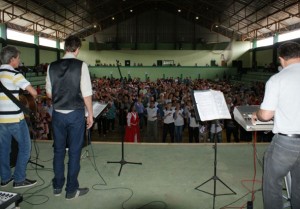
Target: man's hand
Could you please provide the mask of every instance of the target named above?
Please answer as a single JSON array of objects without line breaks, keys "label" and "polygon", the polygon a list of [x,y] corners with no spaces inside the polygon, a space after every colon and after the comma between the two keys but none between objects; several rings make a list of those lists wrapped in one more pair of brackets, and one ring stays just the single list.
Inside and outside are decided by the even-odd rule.
[{"label": "man's hand", "polygon": [[255,112],[252,113],[251,121],[253,125],[256,125],[256,122],[258,118],[257,117],[257,113]]},{"label": "man's hand", "polygon": [[86,124],[88,130],[89,129],[92,127],[94,120],[92,115],[89,115],[87,118],[86,122],[87,126]]}]

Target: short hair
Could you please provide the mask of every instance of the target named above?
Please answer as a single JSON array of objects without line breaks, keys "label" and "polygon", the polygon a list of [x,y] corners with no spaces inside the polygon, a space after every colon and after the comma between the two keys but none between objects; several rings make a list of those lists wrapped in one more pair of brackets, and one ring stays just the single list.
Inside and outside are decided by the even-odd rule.
[{"label": "short hair", "polygon": [[65,39],[65,51],[68,52],[75,52],[76,50],[77,49],[81,47],[81,40],[76,36],[72,35],[70,36]]},{"label": "short hair", "polygon": [[278,56],[283,58],[284,60],[288,60],[294,58],[300,58],[300,45],[299,43],[288,41],[290,42],[286,42],[280,45],[278,49]]},{"label": "short hair", "polygon": [[20,52],[15,46],[6,46],[2,48],[0,55],[1,63],[4,64],[10,64],[11,59],[13,58],[17,58],[19,56]]}]

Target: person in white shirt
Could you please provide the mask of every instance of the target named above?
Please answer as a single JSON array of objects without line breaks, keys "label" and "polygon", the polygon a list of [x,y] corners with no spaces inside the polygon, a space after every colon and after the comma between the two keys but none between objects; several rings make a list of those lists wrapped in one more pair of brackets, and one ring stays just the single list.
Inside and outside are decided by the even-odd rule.
[{"label": "person in white shirt", "polygon": [[263,195],[264,209],[283,209],[282,182],[284,177],[290,172],[291,176],[291,209],[300,208],[300,110],[299,112],[300,102],[299,92],[300,86],[300,44],[295,42],[287,42],[280,45],[278,49],[279,60],[283,68],[280,72],[272,76],[266,83],[265,93],[263,101],[258,111],[252,114],[252,121],[255,125],[257,119],[261,121],[268,121],[274,118],[274,124],[272,132],[275,134],[264,155],[263,182]]},{"label": "person in white shirt", "polygon": [[184,122],[185,115],[183,109],[181,108],[181,104],[182,103],[178,102],[176,104],[174,116],[175,133],[175,143],[181,143],[182,141],[182,134],[183,130]]},{"label": "person in white shirt", "polygon": [[158,121],[159,110],[155,105],[155,101],[153,101],[151,100],[149,105],[150,106],[146,108],[147,122],[147,128],[148,142],[158,142],[158,124],[157,120]]},{"label": "person in white shirt", "polygon": [[[80,159],[85,130],[91,128],[94,122],[92,104],[92,85],[87,64],[77,58],[81,45],[81,40],[75,36],[69,36],[65,41],[65,54],[63,58],[51,63],[48,67],[46,79],[46,92],[48,97],[52,99],[53,104],[52,123],[54,139],[54,157],[53,161],[54,177],[52,183],[54,196],[60,196],[66,180],[66,199],[72,199],[87,194],[89,190],[88,188],[79,188],[78,176],[80,169]],[[66,149],[67,145],[69,149],[68,153],[69,155],[67,179],[65,177],[65,159]],[[85,107],[86,107],[88,114],[85,120]]]},{"label": "person in white shirt", "polygon": [[189,129],[188,128],[189,134],[189,143],[193,143],[195,141],[197,143],[199,143],[199,122],[196,120],[195,111],[194,109],[191,109],[189,115],[188,119]]},{"label": "person in white shirt", "polygon": [[172,144],[174,141],[174,119],[173,115],[175,112],[176,111],[172,109],[172,104],[170,101],[167,105],[166,103],[166,107],[163,111],[164,115],[163,116],[163,137],[162,142],[165,143],[167,135],[169,132],[171,139]]}]

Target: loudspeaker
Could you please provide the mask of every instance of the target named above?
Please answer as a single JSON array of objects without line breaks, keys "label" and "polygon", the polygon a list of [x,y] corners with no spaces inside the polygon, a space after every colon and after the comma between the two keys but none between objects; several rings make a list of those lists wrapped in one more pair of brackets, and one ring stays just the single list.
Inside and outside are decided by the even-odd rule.
[{"label": "loudspeaker", "polygon": [[130,66],[130,60],[125,60],[125,66]]},{"label": "loudspeaker", "polygon": [[157,66],[162,66],[162,60],[157,60]]}]

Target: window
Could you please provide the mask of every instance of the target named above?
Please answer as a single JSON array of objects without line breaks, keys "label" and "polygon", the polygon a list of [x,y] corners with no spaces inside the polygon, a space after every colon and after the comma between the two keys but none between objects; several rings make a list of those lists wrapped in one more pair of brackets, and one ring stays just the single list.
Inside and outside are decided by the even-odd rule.
[{"label": "window", "polygon": [[284,34],[280,34],[278,38],[278,42],[281,42],[294,39],[299,38],[300,38],[300,30],[295,30],[297,31],[288,32]]},{"label": "window", "polygon": [[273,37],[270,37],[265,39],[259,40],[257,42],[256,47],[261,47],[266,46],[273,45]]},{"label": "window", "polygon": [[34,35],[27,34],[22,32],[14,31],[16,30],[7,29],[7,39],[9,39],[23,42],[30,43],[34,44]]},{"label": "window", "polygon": [[56,48],[56,41],[54,40],[48,39],[41,37],[39,39],[39,45],[44,46],[55,48]]}]

